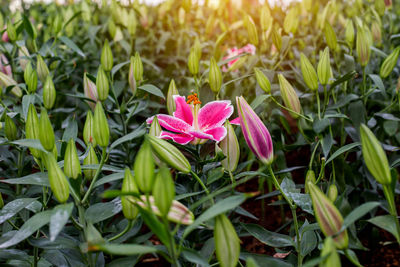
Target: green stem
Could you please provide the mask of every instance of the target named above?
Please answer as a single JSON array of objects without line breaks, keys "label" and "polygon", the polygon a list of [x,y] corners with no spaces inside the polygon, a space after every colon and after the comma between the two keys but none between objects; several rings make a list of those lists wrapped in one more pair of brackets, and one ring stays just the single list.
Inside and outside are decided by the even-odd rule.
[{"label": "green stem", "polygon": [[312,119],[309,118],[297,112],[292,110],[292,109],[286,107],[281,104],[272,96],[271,97],[271,98],[273,101],[275,103],[280,107],[290,112],[291,113],[295,114],[304,119],[308,121],[312,122]]},{"label": "green stem", "polygon": [[[19,150],[18,159],[18,177],[20,177],[22,176],[23,164],[23,150],[21,149],[17,149]],[[20,184],[17,184],[16,191],[16,195],[20,195],[22,190],[22,188]]]},{"label": "green stem", "polygon": [[386,199],[388,203],[389,209],[389,213],[394,217],[396,225],[397,234],[396,238],[399,244],[400,244],[400,226],[399,222],[398,217],[395,200],[395,197],[391,188],[390,189],[390,185],[383,185],[383,191]]},{"label": "green stem", "polygon": [[316,91],[317,101],[318,116],[319,120],[321,120],[321,114],[320,99],[319,93],[320,92]]},{"label": "green stem", "polygon": [[108,240],[110,242],[117,239],[121,237],[129,231],[132,227],[134,223],[134,221],[132,220],[128,220],[128,223],[124,230],[118,234],[112,237]]},{"label": "green stem", "polygon": [[326,162],[325,158],[322,158],[322,160],[320,172],[316,182],[314,183],[316,184],[320,183],[319,182],[322,178],[324,174],[325,166],[325,160]]},{"label": "green stem", "polygon": [[362,90],[362,96],[364,104],[366,103],[366,98],[365,94],[366,92],[366,75],[365,66],[363,66],[362,69],[363,75]]},{"label": "green stem", "polygon": [[[198,176],[195,172],[191,171],[192,176],[194,177],[206,193],[209,197],[210,193],[208,189],[203,182]],[[212,203],[213,205],[214,203],[214,202],[213,198],[210,198],[210,200]]]},{"label": "green stem", "polygon": [[321,141],[319,140],[315,146],[313,151],[311,157],[309,164],[309,168],[310,170],[312,169],[312,165],[315,155],[317,149]]},{"label": "green stem", "polygon": [[233,191],[236,186],[235,178],[234,177],[231,171],[228,171],[232,184],[232,189]]},{"label": "green stem", "polygon": [[85,195],[81,202],[82,204],[86,202],[91,193],[91,192],[93,189],[94,185],[96,182],[100,174],[102,168],[104,164],[106,156],[106,147],[103,147],[102,150],[102,155],[100,163],[98,169],[97,169],[94,177]]},{"label": "green stem", "polygon": [[323,112],[323,116],[325,115],[326,109],[329,103],[329,96],[328,92],[327,87],[326,85],[323,85],[324,95],[324,103]]}]

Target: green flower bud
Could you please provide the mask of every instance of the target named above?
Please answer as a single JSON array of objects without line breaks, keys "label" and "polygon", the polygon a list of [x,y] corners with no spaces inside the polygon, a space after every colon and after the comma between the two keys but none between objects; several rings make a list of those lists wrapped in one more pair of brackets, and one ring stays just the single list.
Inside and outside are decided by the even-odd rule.
[{"label": "green flower bud", "polygon": [[179,93],[175,84],[174,80],[172,79],[169,85],[168,91],[167,94],[167,109],[169,114],[172,115],[176,108],[175,101],[173,97],[175,95],[179,95]]},{"label": "green flower bud", "polygon": [[51,21],[53,22],[52,25],[52,30],[54,35],[57,36],[58,34],[61,30],[63,25],[63,21],[62,21],[63,19],[61,15],[62,14],[55,14],[55,16],[53,20]]},{"label": "green flower bud", "polygon": [[114,38],[116,33],[116,26],[112,18],[110,18],[108,22],[108,33],[110,34],[111,38]]},{"label": "green flower bud", "polygon": [[71,178],[76,179],[81,175],[81,168],[75,144],[75,141],[71,138],[68,143],[65,153],[64,160],[64,172],[66,176]]},{"label": "green flower bud", "polygon": [[[95,151],[92,145],[89,145],[89,151],[86,158],[83,161],[83,165],[94,165],[99,164],[99,161]],[[92,169],[84,169],[83,172],[86,179],[90,180],[94,177],[96,172],[96,168]]]},{"label": "green flower bud", "polygon": [[168,168],[162,167],[159,171],[154,182],[153,193],[155,204],[160,212],[161,216],[166,216],[169,212],[170,208],[175,197],[175,186],[170,172]]},{"label": "green flower bud", "polygon": [[227,130],[227,134],[225,138],[219,143],[219,147],[221,148],[223,153],[226,157],[225,159],[221,161],[222,166],[227,170],[231,172],[233,172],[237,167],[239,161],[240,153],[240,148],[238,140],[235,133],[234,129],[231,124],[227,120],[225,123],[225,127]]},{"label": "green flower bud", "polygon": [[133,71],[136,82],[138,82],[138,83],[143,80],[143,64],[139,53],[137,52],[136,51],[135,56],[133,62],[133,67],[134,71]]},{"label": "green flower bud", "polygon": [[188,66],[189,70],[192,75],[197,75],[199,71],[199,61],[198,54],[192,46],[189,56],[188,61]]},{"label": "green flower bud", "polygon": [[305,193],[309,193],[308,182],[312,182],[314,185],[316,182],[315,172],[312,170],[308,170],[306,174],[305,185]]},{"label": "green flower bud", "polygon": [[0,72],[0,87],[2,86],[7,87],[11,87],[12,85],[11,93],[15,95],[17,97],[22,97],[22,92],[21,88],[17,85],[17,83],[14,79],[7,75],[2,72]]},{"label": "green flower bud", "polygon": [[374,44],[376,45],[374,46],[380,47],[382,44],[382,35],[381,24],[379,22],[375,21],[374,20],[371,26],[371,30]]},{"label": "green flower bud", "polygon": [[270,10],[267,5],[263,5],[261,9],[260,18],[260,22],[262,31],[266,31],[269,30],[272,25],[273,21],[273,16],[272,18]]},{"label": "green flower bud", "polygon": [[246,16],[245,19],[244,24],[247,30],[248,36],[251,44],[257,46],[259,41],[258,40],[258,35],[256,26],[253,20],[250,15],[244,15]]},{"label": "green flower bud", "polygon": [[101,102],[97,102],[94,113],[93,126],[93,135],[98,145],[102,147],[107,147],[109,143],[110,135],[109,127],[108,124],[107,119],[102,106]]},{"label": "green flower bud", "polygon": [[380,76],[383,78],[385,78],[389,76],[393,70],[397,63],[399,55],[400,55],[400,46],[393,50],[393,52],[389,55],[388,55],[382,64],[380,70]]},{"label": "green flower bud", "polygon": [[111,71],[111,70],[113,66],[113,57],[112,53],[108,40],[106,40],[102,49],[101,56],[101,64],[104,70],[108,72]]},{"label": "green flower bud", "polygon": [[46,109],[51,109],[54,105],[56,97],[56,92],[53,81],[50,75],[49,74],[46,78],[43,88],[43,103]]},{"label": "green flower bud", "polygon": [[254,68],[254,70],[256,77],[257,82],[262,90],[269,94],[271,93],[271,85],[269,80],[265,74],[259,69],[258,68]]},{"label": "green flower bud", "polygon": [[129,34],[133,37],[134,37],[136,33],[137,21],[137,19],[134,10],[131,9],[129,12],[128,19],[128,23],[127,27]]},{"label": "green flower bud", "polygon": [[380,143],[370,129],[365,125],[361,124],[360,130],[360,134],[362,147],[362,154],[366,165],[368,169],[377,182],[383,185],[390,185],[392,180],[390,172],[390,169],[387,157]]},{"label": "green flower bud", "polygon": [[67,179],[61,169],[57,163],[56,159],[52,153],[47,153],[46,166],[48,170],[48,177],[51,189],[55,197],[60,203],[64,203],[68,200],[69,196],[69,184]]},{"label": "green flower bud", "polygon": [[29,52],[26,46],[21,46],[18,51],[19,63],[22,70],[25,71],[27,64],[31,61],[29,60],[30,56]]},{"label": "green flower bud", "polygon": [[374,3],[374,7],[375,9],[381,17],[384,15],[386,7],[385,6],[385,1],[383,0],[375,0]]},{"label": "green flower bud", "polygon": [[271,34],[272,40],[273,42],[278,51],[280,51],[282,47],[282,39],[281,34],[274,28],[276,27],[272,27],[272,36]]},{"label": "green flower bud", "polygon": [[109,85],[107,76],[100,64],[97,74],[96,83],[96,85],[98,94],[98,98],[99,100],[104,101],[108,98],[109,92]]},{"label": "green flower bud", "polygon": [[11,21],[12,20],[8,20],[7,23],[7,31],[6,29],[8,36],[9,40],[12,42],[16,41],[17,39],[17,34],[16,29],[14,25]]},{"label": "green flower bud", "polygon": [[234,227],[226,216],[222,214],[215,218],[214,232],[215,248],[216,255],[219,263],[221,267],[235,267],[238,263],[240,251],[240,240],[238,237]]},{"label": "green flower bud", "polygon": [[195,44],[194,42],[193,48],[196,54],[198,60],[200,61],[202,56],[202,51],[201,44],[198,37],[196,37]]},{"label": "green flower bud", "polygon": [[[26,120],[25,127],[26,138],[29,139],[39,140],[39,121],[37,113],[34,105],[31,103],[29,107]],[[31,152],[32,155],[36,158],[40,158],[40,151],[36,149],[32,148],[29,148]]]},{"label": "green flower bud", "polygon": [[[137,186],[129,168],[125,168],[125,172],[123,181],[122,186],[121,192],[126,193],[139,193]],[[132,203],[127,199],[127,197],[122,196],[121,199],[122,210],[125,218],[129,220],[132,220],[136,218],[139,212],[138,208]]]},{"label": "green flower bud", "polygon": [[1,210],[4,206],[4,203],[1,192],[0,193],[0,208]]},{"label": "green flower bud", "polygon": [[323,248],[321,252],[321,258],[323,258],[327,256],[319,265],[319,267],[341,267],[341,264],[340,257],[336,249],[335,244],[332,238],[333,237],[327,237],[324,242],[324,244]]},{"label": "green flower bud", "polygon": [[368,64],[370,57],[370,48],[372,44],[370,38],[370,37],[367,31],[364,27],[359,26],[358,25],[357,30],[356,49],[358,57],[358,60],[361,66],[364,67]]},{"label": "green flower bud", "polygon": [[312,182],[308,182],[308,187],[311,198],[315,216],[322,232],[323,232],[326,237],[332,237],[336,235],[333,239],[334,242],[337,248],[344,249],[348,247],[348,237],[347,230],[342,231],[340,234],[337,234],[341,229],[343,225],[343,218],[339,211],[328,197],[326,197],[320,189]]},{"label": "green flower bud", "polygon": [[39,139],[42,145],[46,150],[50,152],[53,150],[55,143],[55,137],[54,133],[53,128],[49,119],[47,112],[45,108],[42,108],[40,117],[39,122]]},{"label": "green flower bud", "polygon": [[162,129],[159,123],[157,116],[154,116],[153,120],[150,126],[149,135],[151,135],[157,137],[161,134]]},{"label": "green flower bud", "polygon": [[291,33],[295,34],[297,30],[299,19],[299,14],[297,7],[293,6],[295,7],[290,8],[284,20],[284,24],[283,27],[286,33]]},{"label": "green flower bud", "polygon": [[151,193],[153,188],[154,180],[154,162],[151,147],[149,142],[146,137],[135,159],[134,166],[135,180],[137,185],[141,192],[146,193]]},{"label": "green flower bud", "polygon": [[210,61],[209,80],[209,82],[211,89],[214,93],[214,94],[218,94],[221,88],[222,82],[222,74],[220,68],[214,58],[213,56]]},{"label": "green flower bud", "polygon": [[192,170],[189,162],[183,154],[174,146],[166,141],[154,136],[149,135],[148,137],[151,144],[153,150],[157,155],[160,159],[172,167],[184,173],[188,173]]},{"label": "green flower bud", "polygon": [[330,62],[330,58],[329,49],[327,46],[323,52],[320,52],[320,58],[317,69],[317,72],[320,83],[325,86],[325,85],[329,84],[330,80],[330,79],[332,76],[332,72]]},{"label": "green flower bud", "polygon": [[45,82],[46,78],[49,74],[49,70],[41,55],[39,53],[37,56],[37,73],[39,78],[42,82],[43,83]]},{"label": "green flower bud", "polygon": [[87,113],[86,119],[83,132],[83,138],[86,145],[92,144],[94,148],[97,144],[95,139],[94,138],[94,131],[93,116],[92,112],[89,110]]},{"label": "green flower bud", "polygon": [[351,19],[348,19],[346,23],[345,30],[345,38],[346,42],[350,48],[351,49],[353,48],[354,44],[354,42],[355,32],[353,23]]},{"label": "green flower bud", "polygon": [[335,184],[331,184],[328,189],[328,197],[333,203],[337,198],[338,194],[338,190]]},{"label": "green flower bud", "polygon": [[5,126],[4,131],[6,136],[9,141],[13,141],[17,139],[17,129],[15,124],[13,120],[7,115],[5,117]]},{"label": "green flower bud", "polygon": [[329,22],[327,21],[326,21],[324,29],[325,36],[326,42],[328,46],[332,51],[336,51],[338,47],[337,43],[337,39],[336,34],[333,28]]},{"label": "green flower bud", "polygon": [[311,63],[306,56],[302,53],[300,55],[300,62],[303,78],[305,82],[310,89],[314,91],[318,90],[318,77],[316,71]]},{"label": "green flower bud", "polygon": [[27,83],[29,93],[33,93],[36,92],[38,80],[38,76],[36,70],[33,69],[31,63],[29,62],[26,67],[24,73],[24,77],[26,85]]},{"label": "green flower bud", "polygon": [[130,61],[130,66],[128,79],[129,85],[133,95],[134,96],[136,95],[137,87],[135,76],[134,71],[135,73],[135,57],[133,56],[131,56]]},{"label": "green flower bud", "polygon": [[[301,108],[299,99],[295,91],[292,86],[286,79],[282,74],[278,74],[278,76],[280,87],[281,95],[285,106],[294,111],[298,113],[302,112],[301,111]],[[299,115],[292,112],[290,112],[290,114],[294,119],[298,118]]]}]

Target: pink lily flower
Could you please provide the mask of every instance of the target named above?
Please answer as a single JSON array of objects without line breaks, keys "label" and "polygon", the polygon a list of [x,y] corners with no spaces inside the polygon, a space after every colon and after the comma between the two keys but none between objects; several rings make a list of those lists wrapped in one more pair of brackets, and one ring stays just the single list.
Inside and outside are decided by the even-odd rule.
[{"label": "pink lily flower", "polygon": [[[184,145],[189,143],[194,144],[203,144],[208,140],[212,140],[218,142],[225,138],[227,131],[224,125],[225,121],[231,116],[234,110],[229,100],[217,101],[212,101],[201,107],[201,103],[198,98],[196,93],[188,96],[188,101],[186,101],[184,96],[174,95],[173,98],[175,102],[176,109],[172,116],[163,114],[156,115],[160,125],[167,131],[161,131],[159,138],[171,140],[177,143]],[[149,125],[153,120],[154,116],[146,120]]]},{"label": "pink lily flower", "polygon": [[272,163],[273,159],[273,146],[272,139],[268,130],[261,120],[256,114],[244,98],[241,96],[236,98],[240,124],[245,140],[249,147],[258,158],[262,162],[268,165]]},{"label": "pink lily flower", "polygon": [[[229,59],[244,53],[248,53],[254,55],[256,49],[254,45],[250,44],[247,45],[239,49],[235,47],[227,50],[228,55],[223,58],[223,60]],[[237,62],[240,58],[236,58],[228,62],[227,65],[229,67],[224,66],[222,67],[222,71],[227,72],[233,65],[233,64]]]},{"label": "pink lily flower", "polygon": [[0,54],[0,72],[2,72],[8,76],[12,77],[12,71],[11,66],[8,61],[4,54]]}]

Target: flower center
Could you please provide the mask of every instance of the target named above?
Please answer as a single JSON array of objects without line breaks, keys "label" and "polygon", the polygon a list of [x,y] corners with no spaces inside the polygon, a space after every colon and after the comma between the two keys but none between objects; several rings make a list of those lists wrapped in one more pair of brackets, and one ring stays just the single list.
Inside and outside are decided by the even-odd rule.
[{"label": "flower center", "polygon": [[188,96],[187,104],[189,104],[193,103],[193,105],[201,104],[201,102],[198,98],[198,97],[197,93],[194,93]]},{"label": "flower center", "polygon": [[188,96],[187,104],[191,104],[190,106],[193,116],[193,123],[192,125],[195,130],[199,130],[198,123],[198,113],[200,109],[201,102],[198,98],[197,92],[192,94]]}]

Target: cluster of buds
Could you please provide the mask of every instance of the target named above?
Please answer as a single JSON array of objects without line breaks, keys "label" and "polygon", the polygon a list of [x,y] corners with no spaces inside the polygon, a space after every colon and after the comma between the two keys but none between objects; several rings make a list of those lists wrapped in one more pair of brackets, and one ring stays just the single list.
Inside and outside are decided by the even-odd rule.
[{"label": "cluster of buds", "polygon": [[130,58],[130,64],[129,75],[128,79],[130,88],[134,96],[136,95],[137,87],[143,79],[143,64],[140,56],[138,52],[136,52],[135,55]]}]

